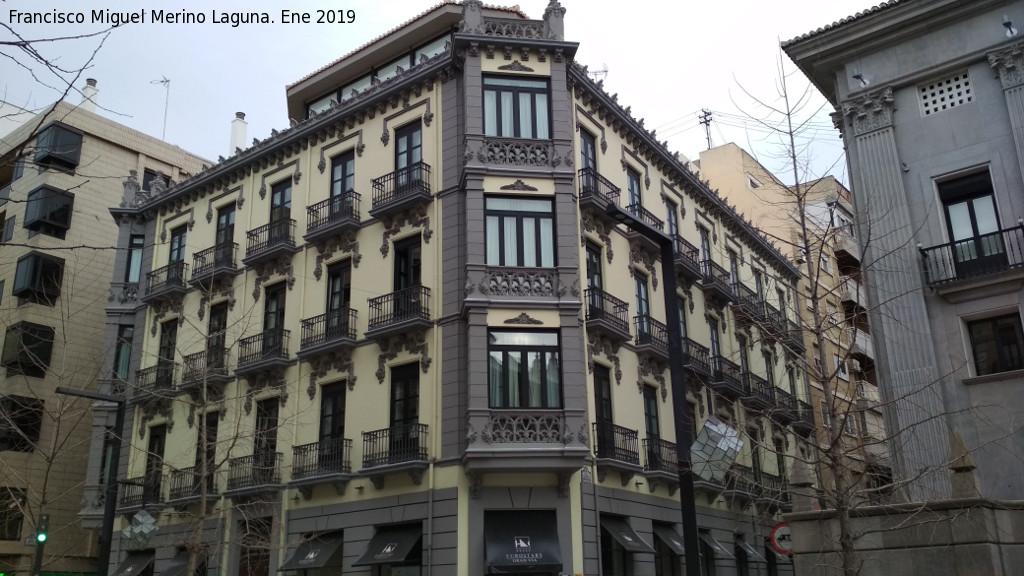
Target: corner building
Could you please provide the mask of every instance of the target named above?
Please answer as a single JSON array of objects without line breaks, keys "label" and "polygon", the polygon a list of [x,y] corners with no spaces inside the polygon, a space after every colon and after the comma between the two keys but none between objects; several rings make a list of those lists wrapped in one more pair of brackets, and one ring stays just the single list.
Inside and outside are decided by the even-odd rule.
[{"label": "corner building", "polygon": [[[438,6],[288,88],[289,116],[305,119],[164,193],[112,212],[121,225],[121,242],[143,234],[148,285],[134,317],[132,409],[119,515],[128,533],[155,516],[157,530],[121,541],[117,569],[162,574],[181,569],[185,556],[210,573],[261,575],[309,571],[390,575],[524,572],[650,575],[680,574],[684,556],[718,575],[792,573],[785,561],[766,551],[765,538],[787,503],[786,470],[807,439],[793,432],[804,378],[786,356],[795,344],[783,320],[770,335],[733,318],[734,282],[752,283],[754,261],[781,287],[780,318],[794,318],[796,270],[766,239],[715,195],[573,61],[577,44],[563,40],[563,7],[552,1],[541,20],[471,1]],[[712,415],[739,430],[746,445],[726,479],[697,486],[701,550],[682,550],[672,402],[687,402],[695,413],[694,432]],[[658,249],[606,216],[613,203],[673,237],[677,251],[668,269],[681,280],[682,317],[665,319]],[[667,386],[669,353],[683,354],[692,395],[676,399]],[[667,322],[681,322],[686,329],[682,350],[668,350]],[[726,246],[743,258],[728,261]]]}]

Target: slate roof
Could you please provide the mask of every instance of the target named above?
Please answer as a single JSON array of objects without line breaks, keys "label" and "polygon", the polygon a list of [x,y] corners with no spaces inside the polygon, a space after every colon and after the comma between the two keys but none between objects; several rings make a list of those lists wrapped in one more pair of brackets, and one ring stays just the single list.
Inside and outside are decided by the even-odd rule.
[{"label": "slate roof", "polygon": [[820,34],[850,23],[870,15],[887,10],[899,4],[906,4],[913,0],[889,0],[887,1],[827,25],[789,40],[782,42],[781,47],[784,49],[794,44],[811,38]]}]

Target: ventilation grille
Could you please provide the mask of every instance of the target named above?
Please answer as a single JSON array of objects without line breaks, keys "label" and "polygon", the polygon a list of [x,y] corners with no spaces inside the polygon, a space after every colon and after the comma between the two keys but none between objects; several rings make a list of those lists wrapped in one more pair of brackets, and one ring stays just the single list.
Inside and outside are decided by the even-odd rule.
[{"label": "ventilation grille", "polygon": [[970,78],[966,70],[954,75],[919,87],[920,100],[923,115],[927,116],[935,113],[966,104],[973,101],[973,93]]}]

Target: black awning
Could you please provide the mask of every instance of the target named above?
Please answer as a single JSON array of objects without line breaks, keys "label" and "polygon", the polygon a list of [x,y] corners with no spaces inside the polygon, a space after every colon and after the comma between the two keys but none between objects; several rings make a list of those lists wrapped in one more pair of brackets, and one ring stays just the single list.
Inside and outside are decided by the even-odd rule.
[{"label": "black awning", "polygon": [[654,524],[653,529],[655,536],[673,551],[677,555],[681,556],[685,555],[685,550],[682,538],[675,529],[668,525],[660,524]]},{"label": "black awning", "polygon": [[360,566],[403,563],[414,549],[421,541],[423,530],[421,523],[412,525],[386,526],[378,528],[376,533],[371,540],[363,556],[351,566]]},{"label": "black awning", "polygon": [[734,555],[718,542],[710,533],[704,532],[699,532],[699,537],[712,551],[716,556],[728,559],[734,559]]},{"label": "black awning", "polygon": [[[189,552],[185,551],[181,551],[170,560],[160,571],[160,576],[185,576],[188,570],[189,556]],[[197,567],[201,565],[204,559],[201,555],[197,560]]]},{"label": "black awning", "polygon": [[628,525],[624,519],[616,517],[610,517],[602,516],[600,520],[601,524],[614,539],[628,552],[654,553],[654,549],[649,544],[642,540],[638,534]]},{"label": "black awning", "polygon": [[748,561],[759,563],[766,563],[767,561],[763,555],[762,555],[753,547],[742,538],[736,538],[736,545],[742,549],[747,555]]},{"label": "black awning", "polygon": [[154,561],[154,552],[148,551],[149,552],[133,553],[129,554],[127,558],[117,567],[116,571],[112,573],[112,576],[137,576],[145,571]]},{"label": "black awning", "polygon": [[342,548],[343,540],[343,535],[338,533],[319,536],[300,543],[288,559],[280,566],[279,571],[290,571],[316,569],[327,567],[342,567],[343,559],[337,552]]},{"label": "black awning", "polygon": [[489,573],[557,572],[562,569],[556,512],[552,510],[523,510],[521,511],[489,511],[485,513],[485,554]]}]

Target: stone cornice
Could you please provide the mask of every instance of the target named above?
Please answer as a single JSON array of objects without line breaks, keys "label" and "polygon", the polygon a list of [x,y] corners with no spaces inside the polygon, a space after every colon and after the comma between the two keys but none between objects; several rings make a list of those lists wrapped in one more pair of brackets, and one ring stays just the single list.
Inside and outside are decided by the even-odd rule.
[{"label": "stone cornice", "polygon": [[742,216],[705,182],[679,161],[673,153],[668,150],[667,143],[658,142],[655,131],[648,131],[644,126],[644,119],[637,120],[632,117],[629,107],[623,108],[617,101],[617,95],[609,95],[604,90],[601,82],[593,81],[582,66],[574,63],[567,70],[570,89],[584,90],[597,101],[591,108],[597,108],[599,117],[613,130],[620,133],[625,141],[641,155],[648,158],[654,166],[668,176],[671,184],[686,189],[702,209],[719,217],[725,227],[748,242],[752,249],[764,258],[774,262],[780,271],[794,280],[800,278],[800,271],[751,223]]},{"label": "stone cornice", "polygon": [[1012,88],[1024,84],[1024,41],[1019,41],[1000,49],[987,53],[988,62],[1000,80],[1004,89]]},{"label": "stone cornice", "polygon": [[454,76],[452,51],[449,51],[361,94],[346,102],[296,124],[280,132],[273,130],[271,137],[261,141],[254,139],[253,146],[230,158],[175,185],[163,194],[151,198],[137,210],[150,216],[178,205],[192,202],[213,192],[227,187],[255,172],[283,163],[286,158],[351,128],[359,121],[407,104],[411,97],[419,97],[425,87],[429,92],[438,78],[444,81]]},{"label": "stone cornice", "polygon": [[892,86],[887,86],[877,90],[849,99],[842,103],[843,115],[847,120],[846,125],[848,129],[852,127],[854,136],[859,136],[875,130],[891,126],[893,121],[893,113],[896,109]]}]

